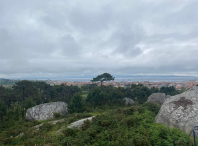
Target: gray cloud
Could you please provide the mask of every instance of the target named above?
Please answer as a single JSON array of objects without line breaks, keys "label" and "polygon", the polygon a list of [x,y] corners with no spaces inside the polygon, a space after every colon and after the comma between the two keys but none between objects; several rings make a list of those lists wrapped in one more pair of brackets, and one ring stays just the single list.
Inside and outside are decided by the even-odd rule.
[{"label": "gray cloud", "polygon": [[116,0],[98,1],[79,0],[69,1],[59,0],[55,1],[49,0],[45,0],[41,1],[37,0],[31,1],[21,0],[17,1],[13,0],[7,1],[2,0],[0,4],[0,77],[46,77],[71,76],[96,75],[103,72],[109,72],[115,75],[120,74],[177,74],[196,75],[198,72],[198,42],[198,31],[196,15],[198,11],[196,7],[198,3],[196,0],[175,0],[177,1],[165,0],[160,1],[154,0],[139,0],[132,1],[126,0],[120,1]]},{"label": "gray cloud", "polygon": [[141,49],[139,47],[135,46],[142,41],[144,33],[142,31],[139,27],[133,26],[126,26],[121,28],[116,30],[116,31],[112,36],[110,41],[114,42],[116,44],[116,48],[115,52],[118,53],[120,53],[127,57],[131,58],[136,56],[142,53]]},{"label": "gray cloud", "polygon": [[78,56],[80,52],[80,48],[75,40],[72,36],[68,35],[67,36],[63,36],[60,40],[61,49],[61,53],[62,51],[64,55],[65,54],[66,57],[72,57],[72,58],[77,56],[77,54]]},{"label": "gray cloud", "polygon": [[90,12],[88,11],[79,9],[79,7],[75,7],[69,14],[69,19],[70,25],[71,25],[81,32],[86,34],[87,33],[97,33],[104,30],[109,29],[108,27],[109,27],[108,25],[111,20],[111,11],[103,8],[99,11]]}]

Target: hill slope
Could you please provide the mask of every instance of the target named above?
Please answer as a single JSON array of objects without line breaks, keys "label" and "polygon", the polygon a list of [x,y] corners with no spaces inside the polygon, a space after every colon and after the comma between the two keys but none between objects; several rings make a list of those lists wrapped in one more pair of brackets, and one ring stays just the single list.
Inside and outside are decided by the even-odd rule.
[{"label": "hill slope", "polygon": [[[104,111],[99,114],[95,113],[89,114],[84,113],[80,114],[72,114],[67,116],[64,121],[58,122],[55,124],[51,124],[47,121],[39,122],[28,122],[22,121],[16,124],[5,129],[0,134],[0,139],[1,145],[49,145],[47,146],[54,145],[79,146],[91,145],[98,146],[100,145],[105,146],[142,146],[147,145],[160,146],[164,145],[175,146],[179,146],[194,145],[191,137],[177,129],[170,129],[163,125],[155,123],[154,119],[160,108],[157,104],[147,103],[140,106],[133,106],[126,108],[120,108]],[[86,121],[80,129],[74,128],[68,129],[67,126],[71,123],[78,120],[86,117],[90,117],[91,115],[95,115],[92,122]],[[45,123],[38,129],[32,128],[32,127],[41,123]],[[16,136],[23,132],[20,136]],[[58,135],[56,132],[59,130]]]}]

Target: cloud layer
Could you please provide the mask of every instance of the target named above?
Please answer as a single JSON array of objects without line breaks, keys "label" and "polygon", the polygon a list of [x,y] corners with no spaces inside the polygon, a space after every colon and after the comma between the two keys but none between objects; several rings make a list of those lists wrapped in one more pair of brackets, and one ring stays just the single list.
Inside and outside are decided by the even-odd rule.
[{"label": "cloud layer", "polygon": [[196,14],[198,14],[197,4],[198,6],[198,0],[159,0],[125,0],[121,1],[117,0],[97,0],[93,1],[87,0],[75,0],[71,1],[67,0],[41,0],[28,1],[26,0],[0,0],[0,78],[4,77],[8,78],[13,77],[17,78],[24,77],[44,77],[55,78],[61,76],[83,76],[96,75],[104,72],[108,72],[117,75],[144,74],[172,74],[197,75],[198,71],[198,20]]}]

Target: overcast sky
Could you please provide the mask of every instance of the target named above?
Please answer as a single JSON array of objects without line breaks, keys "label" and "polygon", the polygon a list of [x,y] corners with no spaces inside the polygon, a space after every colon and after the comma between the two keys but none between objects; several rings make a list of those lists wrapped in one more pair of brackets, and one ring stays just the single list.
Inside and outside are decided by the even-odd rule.
[{"label": "overcast sky", "polygon": [[0,0],[0,78],[12,78],[29,77],[36,78],[41,77],[50,78],[76,76],[94,76],[106,72],[110,73],[115,76],[120,75],[145,74],[162,74],[185,75],[198,75],[198,0]]}]

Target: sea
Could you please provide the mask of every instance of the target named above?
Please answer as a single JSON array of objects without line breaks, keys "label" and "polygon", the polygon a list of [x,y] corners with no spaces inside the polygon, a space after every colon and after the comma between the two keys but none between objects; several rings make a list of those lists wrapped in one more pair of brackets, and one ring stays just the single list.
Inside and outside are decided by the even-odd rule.
[{"label": "sea", "polygon": [[[192,76],[134,76],[120,77],[116,77],[115,75],[115,81],[118,82],[124,81],[125,82],[136,82],[134,81],[139,82],[145,81],[154,82],[159,82],[163,81],[168,82],[182,82],[193,81],[197,81],[198,83],[198,77]],[[94,78],[63,78],[65,79],[60,79],[58,80],[62,80],[70,82],[88,82]]]}]

